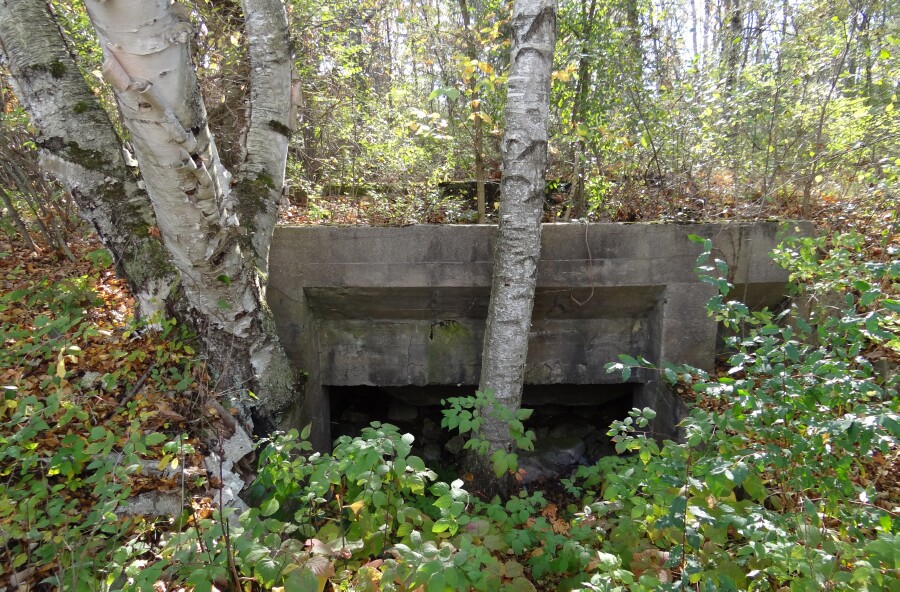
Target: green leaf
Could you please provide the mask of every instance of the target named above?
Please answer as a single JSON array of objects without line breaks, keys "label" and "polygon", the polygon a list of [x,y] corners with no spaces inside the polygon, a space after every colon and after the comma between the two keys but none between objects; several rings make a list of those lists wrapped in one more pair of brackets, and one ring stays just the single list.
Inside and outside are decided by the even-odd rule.
[{"label": "green leaf", "polygon": [[449,494],[445,494],[447,495],[443,495],[436,500],[433,505],[438,508],[443,509],[449,508],[453,502],[453,497]]},{"label": "green leaf", "polygon": [[169,437],[164,434],[155,432],[145,436],[144,441],[147,446],[154,446],[160,444]]},{"label": "green leaf", "polygon": [[632,357],[621,353],[618,357],[619,357],[620,361],[627,366],[640,366],[639,361]]},{"label": "green leaf", "polygon": [[446,586],[446,581],[443,570],[436,570],[428,580],[426,588],[427,592],[445,592]]},{"label": "green leaf", "polygon": [[269,516],[273,514],[279,510],[280,504],[277,499],[271,498],[265,502],[261,505],[260,509],[262,516]]},{"label": "green leaf", "polygon": [[621,560],[615,555],[606,552],[598,551],[597,555],[598,563],[598,567],[602,570],[608,572],[618,568],[621,564]]},{"label": "green leaf", "polygon": [[285,578],[284,583],[284,590],[287,591],[319,592],[324,588],[326,581],[317,577],[310,569],[306,568],[292,570]]},{"label": "green leaf", "polygon": [[509,582],[504,584],[501,589],[502,592],[536,592],[536,587],[526,577],[516,577]]},{"label": "green leaf", "polygon": [[890,299],[883,299],[882,303],[884,307],[891,311],[900,313],[900,300]]},{"label": "green leaf", "polygon": [[743,480],[741,484],[745,491],[754,499],[761,502],[768,496],[767,490],[762,480],[754,473],[749,473]]},{"label": "green leaf", "polygon": [[276,579],[283,570],[283,565],[278,564],[272,557],[266,556],[254,564],[254,570],[259,578],[261,584],[267,588],[271,587],[276,583]]},{"label": "green leaf", "polygon": [[482,545],[487,549],[492,552],[500,551],[506,547],[501,536],[496,534],[491,534],[484,537],[482,541]]},{"label": "green leaf", "polygon": [[492,464],[494,473],[498,477],[502,476],[507,471],[508,467],[506,453],[502,450],[497,450],[492,456]]},{"label": "green leaf", "polygon": [[505,577],[512,578],[516,578],[520,577],[524,575],[524,569],[521,564],[514,560],[510,560],[504,564],[504,573]]}]

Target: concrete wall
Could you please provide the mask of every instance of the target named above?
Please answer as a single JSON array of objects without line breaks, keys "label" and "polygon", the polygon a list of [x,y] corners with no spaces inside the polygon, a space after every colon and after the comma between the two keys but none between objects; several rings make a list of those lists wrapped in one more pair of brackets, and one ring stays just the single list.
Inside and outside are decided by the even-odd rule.
[{"label": "concrete wall", "polygon": [[[484,326],[490,288],[495,226],[439,226],[388,227],[278,227],[271,248],[268,296],[285,348],[310,377],[303,420],[313,419],[327,441],[327,393],[321,386],[358,385],[398,386],[440,384],[477,384]],[[715,255],[730,263],[737,298],[744,294],[751,306],[776,305],[782,298],[786,273],[773,265],[767,255],[786,232],[808,234],[809,224],[782,226],[774,222],[712,224],[544,224],[542,232],[542,251],[525,378],[531,384],[595,384],[620,382],[618,374],[607,374],[602,367],[622,353],[710,368],[713,362],[717,327],[703,307],[715,289],[697,279],[693,269],[701,247],[687,239],[691,233],[714,240]],[[636,402],[656,407],[661,416],[656,428],[670,433],[683,410],[662,393],[653,376],[639,372],[631,380],[643,385]]]}]

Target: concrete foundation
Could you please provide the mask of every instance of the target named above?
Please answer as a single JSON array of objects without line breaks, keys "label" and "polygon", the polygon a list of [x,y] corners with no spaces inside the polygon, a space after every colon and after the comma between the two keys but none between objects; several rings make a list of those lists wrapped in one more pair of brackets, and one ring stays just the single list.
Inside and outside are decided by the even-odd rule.
[{"label": "concrete foundation", "polygon": [[[328,386],[478,385],[482,340],[490,290],[495,226],[350,227],[277,227],[270,254],[268,296],[285,349],[309,377],[301,421],[313,423],[313,443],[322,449],[330,446]],[[620,354],[641,355],[654,362],[664,360],[710,369],[715,359],[717,326],[704,307],[716,289],[698,280],[693,268],[701,247],[687,239],[692,233],[713,240],[715,255],[730,264],[735,297],[752,306],[777,306],[783,299],[786,273],[771,262],[768,254],[786,234],[809,234],[810,224],[764,222],[684,225],[652,224],[545,224],[525,379],[530,384],[608,384],[621,382],[621,376],[603,369]],[[652,429],[662,436],[673,436],[685,409],[650,372],[636,372],[629,380],[638,386],[634,404],[656,408],[658,416]]]}]

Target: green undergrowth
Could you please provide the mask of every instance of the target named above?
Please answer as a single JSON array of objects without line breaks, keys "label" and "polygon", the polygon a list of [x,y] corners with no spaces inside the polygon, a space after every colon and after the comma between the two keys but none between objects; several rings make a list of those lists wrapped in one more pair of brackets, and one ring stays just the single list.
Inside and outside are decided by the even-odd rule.
[{"label": "green undergrowth", "polygon": [[162,331],[140,335],[136,324],[123,331],[122,293],[111,276],[105,250],[82,254],[75,277],[61,277],[55,262],[16,257],[10,253],[0,255],[3,289],[0,293],[0,459],[0,580],[17,590],[52,589],[91,591],[107,588],[124,566],[143,554],[143,537],[154,529],[153,522],[121,512],[130,498],[144,491],[180,487],[178,482],[146,476],[146,466],[166,468],[177,458],[182,466],[193,448],[189,440],[177,436],[186,426],[174,411],[184,372],[190,373],[191,348],[181,331],[168,323]]},{"label": "green undergrowth", "polygon": [[[230,589],[400,591],[661,590],[897,590],[900,585],[899,499],[896,471],[900,433],[896,367],[872,360],[897,361],[900,302],[888,296],[896,293],[900,263],[863,261],[859,239],[837,236],[830,245],[810,238],[780,247],[774,257],[791,270],[796,305],[782,312],[754,311],[731,299],[728,263],[712,258],[709,240],[699,261],[701,278],[720,288],[708,309],[729,331],[727,368],[715,374],[667,364],[654,369],[677,389],[692,393],[696,401],[682,424],[684,442],[658,441],[646,431],[655,416],[651,409],[636,410],[609,428],[619,454],[580,468],[562,482],[569,496],[566,503],[523,489],[509,499],[481,500],[466,491],[464,481],[442,482],[412,451],[413,437],[388,424],[374,423],[357,437],[340,437],[331,455],[313,453],[304,433],[288,432],[261,443],[258,474],[250,489],[254,507],[227,522],[211,516],[167,540],[150,567],[130,571],[130,588],[148,590],[160,579],[199,590]],[[485,405],[458,399],[445,414],[458,430],[470,428]],[[607,369],[629,373],[635,367],[654,367],[645,360],[624,355]]]}]

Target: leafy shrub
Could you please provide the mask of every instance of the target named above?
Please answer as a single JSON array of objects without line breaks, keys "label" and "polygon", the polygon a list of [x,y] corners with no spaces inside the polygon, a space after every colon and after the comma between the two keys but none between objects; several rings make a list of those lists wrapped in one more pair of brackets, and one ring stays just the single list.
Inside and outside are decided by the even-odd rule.
[{"label": "leafy shrub", "polygon": [[[789,269],[804,302],[813,302],[812,312],[802,315],[795,305],[785,312],[751,311],[742,303],[727,299],[731,286],[724,261],[709,262],[711,243],[707,240],[699,261],[702,279],[717,286],[721,293],[709,302],[710,313],[735,333],[726,340],[731,353],[727,372],[715,377],[693,368],[665,365],[659,369],[664,378],[696,394],[696,404],[682,425],[687,435],[685,443],[665,442],[662,447],[639,432],[640,422],[616,422],[611,431],[618,448],[640,453],[632,458],[610,457],[578,472],[583,488],[599,488],[580,521],[595,524],[604,534],[603,551],[617,558],[591,579],[589,589],[682,589],[702,582],[707,590],[766,590],[788,585],[794,590],[893,589],[899,585],[896,505],[885,486],[900,443],[897,375],[880,376],[867,356],[881,347],[896,348],[898,303],[884,294],[900,277],[900,263],[864,262],[857,237],[838,236],[826,258],[824,239],[803,239],[780,247],[774,257]],[[832,311],[814,305],[836,291],[842,295],[841,308]],[[624,364],[611,364],[609,370],[623,369]]]}]

